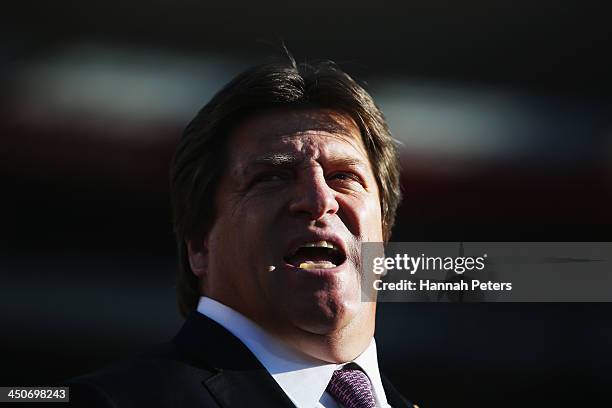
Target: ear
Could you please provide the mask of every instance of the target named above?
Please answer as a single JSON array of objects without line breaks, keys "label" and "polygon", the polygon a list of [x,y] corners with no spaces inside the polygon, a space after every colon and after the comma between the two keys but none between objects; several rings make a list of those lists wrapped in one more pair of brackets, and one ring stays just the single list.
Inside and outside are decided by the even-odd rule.
[{"label": "ear", "polygon": [[205,277],[208,267],[208,244],[205,239],[196,239],[194,240],[186,240],[185,242],[187,249],[190,267],[193,273],[199,278]]}]

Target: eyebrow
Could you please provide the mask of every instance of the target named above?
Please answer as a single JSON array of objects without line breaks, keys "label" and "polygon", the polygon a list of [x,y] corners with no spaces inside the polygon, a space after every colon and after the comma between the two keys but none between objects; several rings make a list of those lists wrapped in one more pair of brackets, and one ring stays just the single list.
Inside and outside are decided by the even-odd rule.
[{"label": "eyebrow", "polygon": [[255,157],[249,160],[245,167],[236,170],[243,176],[245,176],[253,172],[256,167],[294,167],[305,160],[297,156],[298,155],[287,153],[268,153],[263,155]]}]

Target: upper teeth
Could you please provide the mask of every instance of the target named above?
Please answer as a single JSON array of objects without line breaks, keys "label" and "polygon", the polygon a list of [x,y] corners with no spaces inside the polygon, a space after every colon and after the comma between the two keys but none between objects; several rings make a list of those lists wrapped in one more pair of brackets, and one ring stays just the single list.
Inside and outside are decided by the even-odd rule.
[{"label": "upper teeth", "polygon": [[328,248],[336,250],[338,250],[338,248],[330,242],[324,240],[316,242],[308,243],[307,243],[300,246],[300,248],[303,247],[319,247]]}]

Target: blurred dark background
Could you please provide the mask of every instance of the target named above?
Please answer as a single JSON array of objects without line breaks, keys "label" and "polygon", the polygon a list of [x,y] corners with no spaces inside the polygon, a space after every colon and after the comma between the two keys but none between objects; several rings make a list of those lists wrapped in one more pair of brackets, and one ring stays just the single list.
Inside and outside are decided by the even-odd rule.
[{"label": "blurred dark background", "polygon": [[[399,213],[393,241],[612,241],[612,88],[610,54],[610,9],[605,2],[515,1],[419,1],[400,4],[309,1],[304,3],[227,1],[221,3],[149,1],[142,0],[74,2],[59,0],[52,2],[21,1],[2,5],[0,54],[0,172],[3,224],[0,252],[0,385],[47,385],[82,373],[169,339],[181,324],[174,298],[175,249],[169,213],[167,166],[183,126],[227,80],[244,68],[278,53],[282,39],[300,62],[330,57],[366,85],[386,114],[395,136],[402,141],[403,186],[405,199]],[[595,303],[533,304],[385,304],[380,307],[378,338],[382,366],[403,393],[423,407],[553,406],[594,403],[608,396],[612,358],[611,305]]]}]

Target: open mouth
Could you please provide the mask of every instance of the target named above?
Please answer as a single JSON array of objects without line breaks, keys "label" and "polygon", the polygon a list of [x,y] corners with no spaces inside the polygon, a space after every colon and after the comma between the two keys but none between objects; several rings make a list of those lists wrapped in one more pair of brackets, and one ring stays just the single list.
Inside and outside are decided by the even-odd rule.
[{"label": "open mouth", "polygon": [[285,262],[297,268],[306,269],[331,269],[345,262],[346,256],[341,248],[328,241],[319,241],[315,242],[306,243],[300,246],[291,254],[284,257]]}]

